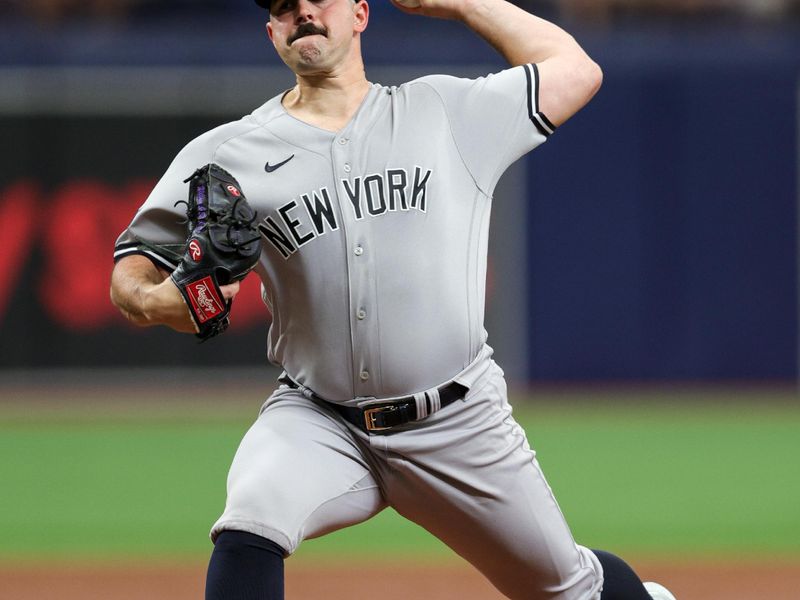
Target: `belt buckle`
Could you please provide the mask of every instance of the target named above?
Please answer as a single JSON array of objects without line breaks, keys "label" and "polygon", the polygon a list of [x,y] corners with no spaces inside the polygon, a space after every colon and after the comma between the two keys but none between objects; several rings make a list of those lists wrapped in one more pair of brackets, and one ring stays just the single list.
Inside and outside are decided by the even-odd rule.
[{"label": "belt buckle", "polygon": [[379,426],[375,424],[375,414],[395,410],[397,409],[391,405],[385,406],[380,406],[367,408],[363,410],[365,425],[367,431],[384,431],[392,428],[391,427],[385,426]]}]

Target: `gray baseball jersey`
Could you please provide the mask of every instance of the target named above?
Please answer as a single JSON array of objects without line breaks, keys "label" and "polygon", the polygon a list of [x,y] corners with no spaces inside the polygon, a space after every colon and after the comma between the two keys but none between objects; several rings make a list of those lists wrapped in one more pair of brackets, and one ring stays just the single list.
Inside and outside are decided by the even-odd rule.
[{"label": "gray baseball jersey", "polygon": [[[316,128],[287,114],[277,96],[243,119],[208,132],[184,147],[117,243],[116,257],[143,253],[169,270],[174,267],[157,248],[183,244],[185,233],[175,201],[186,197],[184,179],[199,166],[213,161],[234,174],[258,214],[265,246],[257,269],[273,318],[268,343],[270,360],[283,367],[294,385],[282,385],[273,393],[239,446],[228,476],[226,507],[212,529],[212,540],[224,529],[247,531],[268,538],[291,554],[303,540],[363,521],[389,506],[433,533],[481,571],[510,599],[597,600],[603,584],[602,568],[592,552],[576,544],[522,430],[512,417],[502,371],[494,362],[483,326],[488,227],[492,192],[501,174],[512,162],[544,141],[554,128],[538,110],[538,77],[535,65],[523,65],[475,80],[438,76],[425,77],[397,87],[372,86],[351,122],[338,134]],[[374,436],[348,421],[321,399],[363,407],[379,399],[413,395],[423,419]],[[443,407],[437,400],[439,387],[454,381],[468,388],[464,397]]]},{"label": "gray baseball jersey", "polygon": [[330,400],[346,401],[359,397],[390,397],[433,388],[462,370],[476,357],[487,336],[483,327],[487,242],[492,191],[501,174],[513,161],[545,140],[554,129],[538,109],[538,73],[535,65],[525,65],[475,80],[441,76],[427,76],[398,87],[372,85],[358,112],[342,131],[333,134],[290,117],[277,96],[240,121],[221,126],[192,141],[179,154],[116,245],[116,258],[132,253],[146,253],[169,269],[175,266],[137,241],[141,239],[158,244],[181,243],[186,236],[175,201],[186,197],[184,179],[203,163],[216,162],[235,176],[258,215],[266,247],[257,270],[263,281],[264,298],[274,316],[269,335],[269,360],[282,366],[294,380]]}]

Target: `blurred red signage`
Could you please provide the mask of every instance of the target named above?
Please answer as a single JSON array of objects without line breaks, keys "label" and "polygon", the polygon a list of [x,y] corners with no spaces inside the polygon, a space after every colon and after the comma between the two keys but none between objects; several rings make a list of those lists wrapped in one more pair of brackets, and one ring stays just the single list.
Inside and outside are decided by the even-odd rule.
[{"label": "blurred red signage", "polygon": [[[6,319],[12,297],[23,280],[35,282],[35,296],[43,312],[62,328],[71,331],[92,331],[125,321],[109,300],[109,282],[113,264],[112,253],[117,236],[127,225],[153,186],[155,181],[138,179],[116,186],[94,179],[76,179],[64,183],[51,190],[45,190],[33,180],[18,180],[0,191],[0,224],[4,240],[4,252],[0,253],[0,322]],[[261,301],[259,279],[251,274],[244,282],[233,309],[232,329],[266,321],[270,315]],[[26,269],[36,264],[40,265],[33,277],[22,277]],[[40,261],[31,260],[36,252],[40,253]]]}]

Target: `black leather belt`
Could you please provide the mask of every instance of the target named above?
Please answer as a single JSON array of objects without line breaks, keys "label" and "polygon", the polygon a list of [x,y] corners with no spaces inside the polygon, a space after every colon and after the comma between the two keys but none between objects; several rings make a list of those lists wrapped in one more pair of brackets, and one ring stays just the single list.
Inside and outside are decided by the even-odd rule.
[{"label": "black leather belt", "polygon": [[[413,395],[371,404],[362,408],[345,406],[325,400],[309,390],[305,388],[314,399],[321,401],[339,413],[344,419],[369,433],[384,432],[392,428],[415,421],[419,420],[416,400]],[[450,383],[438,388],[439,404],[440,409],[464,397],[469,388],[455,382]],[[287,376],[282,376],[279,381],[286,384],[295,389],[302,388]],[[432,400],[426,392],[424,396],[427,408],[427,416],[433,412]]]}]

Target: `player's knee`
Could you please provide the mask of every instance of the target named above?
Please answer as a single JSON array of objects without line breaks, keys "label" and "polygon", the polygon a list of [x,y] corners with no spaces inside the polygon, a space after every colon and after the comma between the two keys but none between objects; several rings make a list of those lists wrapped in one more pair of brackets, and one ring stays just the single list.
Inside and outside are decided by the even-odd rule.
[{"label": "player's knee", "polygon": [[570,567],[565,564],[555,571],[551,570],[536,577],[538,584],[533,592],[519,596],[520,599],[531,600],[599,600],[603,584],[602,567],[595,555],[585,548],[579,546],[579,561]]},{"label": "player's knee", "polygon": [[252,554],[254,556],[261,556],[263,560],[272,560],[273,556],[278,558],[282,561],[286,553],[282,546],[274,541],[262,536],[243,531],[233,530],[223,530],[217,535],[215,543],[214,552],[243,556]]},{"label": "player's knee", "polygon": [[206,584],[206,600],[243,600],[255,598],[262,600],[283,600],[284,586],[284,549],[272,540],[247,532],[234,530],[224,530],[217,536],[208,569]]},{"label": "player's knee", "polygon": [[503,594],[512,600],[599,600],[603,583],[603,579],[600,571],[590,566],[585,566],[568,574],[560,573],[527,572],[523,577],[519,575],[510,580],[493,582]]}]

